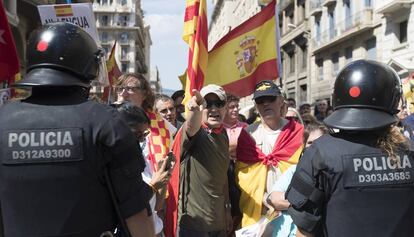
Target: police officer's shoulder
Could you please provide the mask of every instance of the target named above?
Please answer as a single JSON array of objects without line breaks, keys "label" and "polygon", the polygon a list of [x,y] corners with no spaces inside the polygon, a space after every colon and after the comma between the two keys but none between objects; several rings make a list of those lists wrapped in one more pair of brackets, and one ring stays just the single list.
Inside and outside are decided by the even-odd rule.
[{"label": "police officer's shoulder", "polygon": [[90,116],[97,118],[102,121],[104,120],[116,118],[119,118],[119,114],[117,110],[113,107],[109,105],[100,103],[93,101],[88,101],[87,103],[88,108],[88,112]]}]

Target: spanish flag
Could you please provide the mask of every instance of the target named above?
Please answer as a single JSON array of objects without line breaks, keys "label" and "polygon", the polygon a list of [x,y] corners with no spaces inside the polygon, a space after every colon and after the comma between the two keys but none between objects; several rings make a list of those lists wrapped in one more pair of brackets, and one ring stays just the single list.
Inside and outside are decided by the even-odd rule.
[{"label": "spanish flag", "polygon": [[226,91],[241,97],[247,96],[252,93],[256,84],[260,81],[266,79],[275,79],[279,76],[277,57],[277,50],[279,50],[279,45],[277,41],[276,27],[277,27],[275,14],[276,8],[276,1],[273,1],[260,12],[231,31],[218,42],[208,54],[208,65],[206,78],[203,84],[216,84],[222,86]]},{"label": "spanish flag", "polygon": [[111,50],[110,56],[106,62],[107,69],[108,75],[109,86],[104,88],[104,91],[102,96],[102,100],[110,102],[112,90],[112,86],[117,79],[119,77],[123,74],[120,70],[115,57],[115,51],[117,42],[115,40],[115,42]]},{"label": "spanish flag", "polygon": [[208,53],[207,41],[208,33],[206,0],[186,0],[186,6],[184,24],[184,28],[183,39],[189,46],[187,77],[185,88],[185,97],[182,104],[186,104],[192,96],[192,90],[196,89],[199,90],[202,88],[207,67]]},{"label": "spanish flag", "polygon": [[239,206],[243,216],[242,223],[242,227],[254,224],[261,218],[262,205],[267,179],[268,166],[271,165],[278,168],[283,174],[292,164],[297,164],[303,148],[303,137],[304,127],[300,124],[291,119],[282,129],[275,143],[272,153],[265,155],[256,145],[255,141],[246,130],[242,130],[238,139],[237,152],[236,173],[236,181],[240,187],[241,193]]},{"label": "spanish flag", "polygon": [[56,17],[62,17],[73,16],[73,10],[71,5],[57,5],[55,6],[54,6]]}]

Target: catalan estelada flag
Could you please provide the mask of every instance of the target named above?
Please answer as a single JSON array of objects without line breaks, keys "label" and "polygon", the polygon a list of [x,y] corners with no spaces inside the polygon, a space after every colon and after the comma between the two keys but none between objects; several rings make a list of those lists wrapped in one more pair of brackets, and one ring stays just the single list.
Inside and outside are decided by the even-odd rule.
[{"label": "catalan estelada flag", "polygon": [[186,5],[184,21],[184,30],[183,37],[184,41],[188,43],[189,47],[187,73],[187,77],[185,89],[185,97],[182,104],[186,104],[192,96],[192,90],[195,89],[200,90],[204,84],[204,80],[207,67],[208,55],[208,48],[207,44],[208,32],[206,5],[206,0],[186,0]]},{"label": "catalan estelada flag", "polygon": [[111,99],[112,87],[112,86],[117,79],[119,77],[123,74],[122,73],[116,61],[115,55],[115,51],[117,42],[115,40],[115,42],[111,50],[110,56],[109,57],[106,63],[108,75],[109,86],[104,88],[104,91],[102,96],[102,100],[104,101],[108,101]]},{"label": "catalan estelada flag", "polygon": [[7,82],[9,87],[15,80],[17,75],[19,75],[19,62],[15,44],[13,38],[7,18],[5,10],[3,6],[3,1],[0,1],[0,82]]},{"label": "catalan estelada flag", "polygon": [[277,50],[279,50],[279,44],[277,38],[276,27],[277,27],[275,14],[276,8],[276,1],[273,1],[260,12],[231,31],[218,42],[209,53],[208,58],[208,65],[206,77],[204,84],[216,84],[221,86],[228,92],[243,97],[252,93],[256,84],[262,80],[274,80],[279,76]]},{"label": "catalan estelada flag", "polygon": [[72,7],[71,5],[58,5],[54,6],[56,17],[62,17],[73,16],[73,12]]},{"label": "catalan estelada flag", "polygon": [[261,219],[262,206],[267,180],[268,166],[272,165],[278,169],[283,173],[293,164],[297,164],[303,148],[303,137],[304,127],[291,119],[282,129],[274,145],[273,150],[270,154],[266,155],[257,147],[255,141],[246,130],[242,130],[238,139],[236,169],[236,181],[240,188],[241,192],[239,206],[242,213],[242,227],[254,224]]}]

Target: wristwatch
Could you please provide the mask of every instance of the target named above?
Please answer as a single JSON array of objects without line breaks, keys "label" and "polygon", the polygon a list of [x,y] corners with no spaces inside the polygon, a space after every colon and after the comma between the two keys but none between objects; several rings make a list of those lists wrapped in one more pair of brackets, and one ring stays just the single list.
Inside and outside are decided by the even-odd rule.
[{"label": "wristwatch", "polygon": [[268,205],[273,206],[270,198],[271,194],[269,194],[268,196],[267,194],[266,202]]}]

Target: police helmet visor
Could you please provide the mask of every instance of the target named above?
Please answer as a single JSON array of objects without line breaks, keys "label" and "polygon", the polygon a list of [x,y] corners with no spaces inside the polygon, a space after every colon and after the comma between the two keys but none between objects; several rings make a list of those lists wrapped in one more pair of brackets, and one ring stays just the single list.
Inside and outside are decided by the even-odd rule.
[{"label": "police helmet visor", "polygon": [[398,121],[397,117],[386,112],[374,109],[364,108],[342,108],[335,111],[323,121],[325,125],[332,128],[336,128],[346,130],[351,130],[368,131],[383,128]]}]

